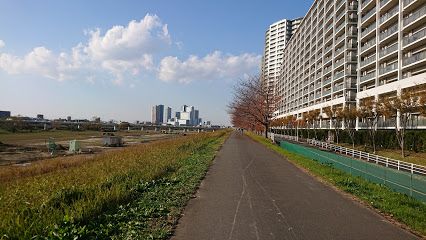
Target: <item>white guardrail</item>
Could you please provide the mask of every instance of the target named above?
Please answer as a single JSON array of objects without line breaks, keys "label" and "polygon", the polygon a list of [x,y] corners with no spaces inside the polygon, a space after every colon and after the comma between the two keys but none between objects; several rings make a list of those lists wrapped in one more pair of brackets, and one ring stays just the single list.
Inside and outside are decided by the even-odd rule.
[{"label": "white guardrail", "polygon": [[[413,174],[426,175],[426,166],[419,165],[402,161],[396,160],[381,156],[344,147],[312,139],[306,139],[306,142],[310,145],[323,149],[336,152],[337,153],[361,160],[373,163],[400,171],[409,172]],[[290,140],[299,142],[297,137],[293,136],[275,134],[275,138],[279,137]]]}]

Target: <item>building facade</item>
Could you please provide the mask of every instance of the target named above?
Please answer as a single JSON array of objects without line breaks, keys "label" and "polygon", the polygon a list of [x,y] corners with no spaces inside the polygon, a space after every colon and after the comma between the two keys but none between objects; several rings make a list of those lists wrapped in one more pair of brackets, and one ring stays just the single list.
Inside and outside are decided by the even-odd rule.
[{"label": "building facade", "polygon": [[[331,106],[340,107],[357,104],[363,99],[372,97],[377,98],[382,95],[396,94],[403,89],[426,83],[426,0],[316,0],[313,4],[283,51],[283,58],[280,75],[275,85],[275,94],[280,97],[274,117],[283,117],[291,115],[301,118],[304,113],[317,109],[322,110]],[[324,123],[322,127],[326,128],[330,124]]]},{"label": "building facade", "polygon": [[163,118],[162,124],[163,123],[167,123],[172,117],[172,109],[169,107],[164,107]]},{"label": "building facade", "polygon": [[274,83],[278,77],[280,73],[281,66],[283,58],[283,52],[286,45],[297,28],[302,20],[302,17],[297,19],[291,20],[284,19],[276,22],[270,25],[265,34],[265,45],[261,68],[262,70],[262,79],[265,83],[265,86],[272,91],[274,90]]},{"label": "building facade", "polygon": [[164,105],[155,105],[152,107],[151,116],[151,122],[154,124],[159,124],[163,123],[164,111]]}]

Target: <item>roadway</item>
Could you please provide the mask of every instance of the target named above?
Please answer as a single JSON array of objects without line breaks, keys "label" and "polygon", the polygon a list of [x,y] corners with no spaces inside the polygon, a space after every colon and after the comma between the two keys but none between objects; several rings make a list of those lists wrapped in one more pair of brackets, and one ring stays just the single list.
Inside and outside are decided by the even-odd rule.
[{"label": "roadway", "polygon": [[217,155],[206,177],[203,181],[197,193],[196,197],[189,201],[172,239],[177,240],[193,240],[215,239],[222,240],[239,239],[243,240],[256,239],[357,239],[418,239],[414,235],[391,223],[386,219],[372,210],[356,202],[301,170],[276,153],[269,150],[240,133],[234,132]]}]

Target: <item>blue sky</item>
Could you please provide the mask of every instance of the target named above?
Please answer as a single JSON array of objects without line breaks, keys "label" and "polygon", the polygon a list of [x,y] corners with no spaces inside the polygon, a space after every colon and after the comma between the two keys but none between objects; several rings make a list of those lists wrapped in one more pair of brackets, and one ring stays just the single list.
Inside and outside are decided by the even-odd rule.
[{"label": "blue sky", "polygon": [[282,0],[278,1],[194,1],[165,0],[149,1],[72,1],[58,0],[24,1],[0,0],[0,110],[9,110],[15,115],[34,116],[40,112],[49,118],[65,117],[69,115],[75,118],[89,118],[99,116],[104,120],[112,119],[125,121],[150,120],[150,106],[156,104],[170,105],[174,111],[184,104],[193,105],[200,110],[201,117],[217,124],[229,124],[225,105],[230,101],[233,83],[248,74],[258,73],[264,40],[264,33],[269,24],[283,18],[292,18],[304,16],[313,1]]}]

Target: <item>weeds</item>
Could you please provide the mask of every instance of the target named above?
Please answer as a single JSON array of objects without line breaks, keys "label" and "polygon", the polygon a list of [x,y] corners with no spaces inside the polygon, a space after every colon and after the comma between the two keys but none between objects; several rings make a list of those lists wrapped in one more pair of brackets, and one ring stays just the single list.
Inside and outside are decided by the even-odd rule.
[{"label": "weeds", "polygon": [[[190,197],[207,169],[216,151],[228,135],[224,131],[190,136],[148,144],[141,145],[118,151],[104,153],[89,160],[74,159],[78,164],[50,167],[41,165],[31,166],[14,175],[16,179],[9,177],[0,183],[0,238],[23,239],[42,239],[117,238],[163,239],[169,236],[183,206]],[[44,164],[57,164],[52,161]],[[40,168],[49,170],[40,172]]]}]

